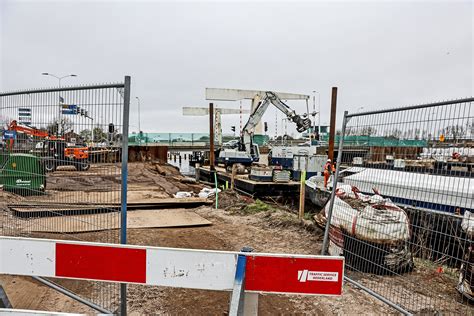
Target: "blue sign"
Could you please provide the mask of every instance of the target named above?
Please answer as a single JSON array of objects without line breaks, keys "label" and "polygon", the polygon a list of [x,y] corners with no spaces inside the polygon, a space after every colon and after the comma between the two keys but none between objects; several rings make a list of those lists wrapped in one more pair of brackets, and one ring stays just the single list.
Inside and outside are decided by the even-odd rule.
[{"label": "blue sign", "polygon": [[16,131],[12,131],[6,130],[3,132],[3,140],[14,139],[16,139]]},{"label": "blue sign", "polygon": [[73,105],[63,104],[62,107],[62,114],[69,115],[77,115],[77,105]]}]

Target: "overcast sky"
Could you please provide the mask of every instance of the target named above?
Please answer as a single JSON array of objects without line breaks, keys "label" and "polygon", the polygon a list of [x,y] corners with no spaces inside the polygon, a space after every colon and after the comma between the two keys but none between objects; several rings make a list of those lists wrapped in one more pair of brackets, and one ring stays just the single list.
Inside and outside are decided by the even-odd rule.
[{"label": "overcast sky", "polygon": [[[205,87],[256,89],[309,94],[314,90],[320,92],[322,122],[328,122],[331,86],[339,86],[338,113],[339,119],[344,111],[368,110],[465,97],[474,95],[473,73],[473,21],[474,11],[472,1],[415,1],[383,2],[379,1],[313,2],[223,2],[95,1],[18,1],[0,0],[0,55],[0,90],[5,91],[57,85],[53,78],[41,76],[42,71],[59,75],[74,73],[79,77],[65,79],[64,84],[102,83],[122,81],[124,75],[132,75],[132,101],[131,130],[136,130],[137,121],[135,96],[139,96],[142,104],[142,130],[160,132],[208,132],[208,119],[204,117],[182,117],[182,106],[206,106]],[[229,133],[231,125],[239,125],[239,115],[225,117],[223,124],[224,133]],[[270,134],[274,135],[276,110],[270,109],[264,119],[269,122]],[[306,111],[305,102],[288,102],[300,113]],[[218,102],[218,106],[238,108],[236,102]],[[244,106],[249,107],[249,101],[244,101]]]}]

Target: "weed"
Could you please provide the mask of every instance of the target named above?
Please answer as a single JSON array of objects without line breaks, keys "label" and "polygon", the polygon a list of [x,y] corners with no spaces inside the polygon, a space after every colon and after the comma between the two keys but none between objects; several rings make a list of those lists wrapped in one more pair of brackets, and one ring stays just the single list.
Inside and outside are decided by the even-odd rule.
[{"label": "weed", "polygon": [[254,203],[250,204],[249,204],[241,211],[245,214],[254,214],[262,212],[269,212],[267,211],[273,212],[275,209],[269,205],[262,201],[257,199]]}]

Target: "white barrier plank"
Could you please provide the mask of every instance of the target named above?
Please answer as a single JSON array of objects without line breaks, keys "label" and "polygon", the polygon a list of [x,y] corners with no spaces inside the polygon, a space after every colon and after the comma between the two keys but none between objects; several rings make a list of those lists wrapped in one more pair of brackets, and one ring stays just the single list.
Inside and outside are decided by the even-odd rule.
[{"label": "white barrier plank", "polygon": [[146,283],[152,285],[215,290],[231,290],[233,285],[236,266],[237,255],[232,253],[225,253],[201,251],[189,251],[187,252],[180,250],[147,249],[147,279]]},{"label": "white barrier plank", "polygon": [[2,238],[0,241],[0,273],[22,275],[36,275],[48,277],[55,277],[55,242],[53,241],[25,239],[6,239]]}]

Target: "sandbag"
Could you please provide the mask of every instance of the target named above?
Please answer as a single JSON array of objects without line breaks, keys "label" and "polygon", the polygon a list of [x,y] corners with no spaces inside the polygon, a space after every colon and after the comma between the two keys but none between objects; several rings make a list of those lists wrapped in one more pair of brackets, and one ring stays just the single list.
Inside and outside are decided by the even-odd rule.
[{"label": "sandbag", "polygon": [[474,237],[474,214],[466,210],[463,217],[461,224],[461,227],[464,232],[470,237]]},{"label": "sandbag", "polygon": [[[371,198],[367,197],[366,202],[360,199],[354,199],[351,197],[345,197],[346,200],[336,196],[335,198],[331,222],[331,226],[339,227],[348,233],[363,240],[384,244],[395,244],[400,241],[410,240],[410,234],[408,215],[402,210],[389,201],[385,200],[385,204],[381,207],[379,203],[375,206],[370,204]],[[351,199],[355,200],[362,209],[358,210],[345,201]],[[325,208],[326,218],[329,211],[329,203]]]}]

